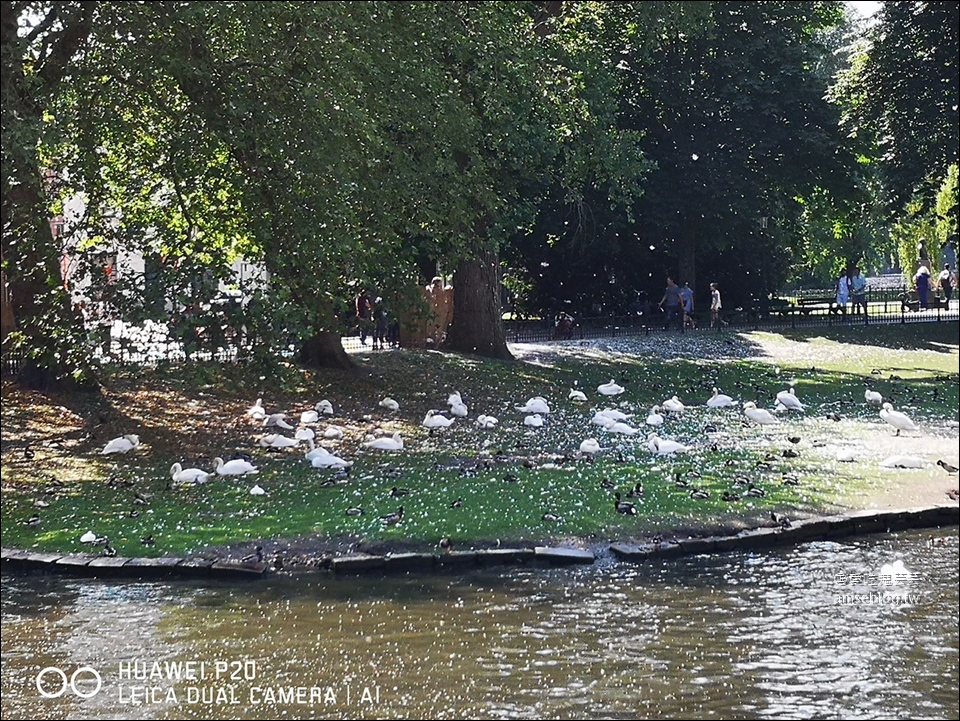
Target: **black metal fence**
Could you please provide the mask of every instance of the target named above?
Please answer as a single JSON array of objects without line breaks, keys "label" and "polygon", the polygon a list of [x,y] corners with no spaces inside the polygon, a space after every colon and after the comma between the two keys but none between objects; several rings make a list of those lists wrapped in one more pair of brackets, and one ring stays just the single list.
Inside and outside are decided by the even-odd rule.
[{"label": "black metal fence", "polygon": [[[921,307],[915,293],[902,287],[868,290],[865,308],[855,309],[851,303],[839,308],[828,290],[806,290],[779,298],[757,298],[746,306],[724,309],[716,326],[712,330],[709,310],[699,310],[692,315],[693,325],[681,330],[699,333],[725,329],[744,330],[903,323],[955,321],[960,317],[960,301],[953,299],[949,304],[942,297],[931,294],[926,308]],[[186,345],[171,336],[165,324],[149,323],[137,326],[117,322],[109,327],[103,327],[91,338],[90,353],[96,361],[106,364],[129,365],[154,365],[161,362],[239,362],[249,356],[249,349],[229,343]],[[553,318],[504,321],[506,341],[518,343],[643,336],[666,331],[666,317],[655,305],[651,312],[628,315],[576,318],[572,322],[559,324]],[[16,374],[23,363],[24,355],[4,351],[1,368],[3,375]],[[341,338],[347,352],[369,350],[371,346],[363,346],[356,334]],[[274,351],[280,355],[290,357],[296,353],[297,347],[291,343]],[[674,323],[670,333],[680,330],[679,323]]]}]

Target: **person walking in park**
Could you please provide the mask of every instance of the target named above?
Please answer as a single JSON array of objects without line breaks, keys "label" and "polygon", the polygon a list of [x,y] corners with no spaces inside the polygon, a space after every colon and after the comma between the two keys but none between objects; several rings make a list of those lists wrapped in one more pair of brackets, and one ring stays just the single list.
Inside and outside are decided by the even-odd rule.
[{"label": "person walking in park", "polygon": [[683,322],[685,327],[694,328],[695,324],[693,317],[694,303],[694,292],[686,281],[680,290],[683,309]]},{"label": "person walking in park", "polygon": [[666,315],[664,330],[669,330],[671,324],[676,317],[680,331],[683,332],[683,324],[681,312],[682,309],[680,288],[675,283],[672,277],[668,276],[666,289],[663,297],[658,306],[665,311]]},{"label": "person walking in park", "polygon": [[710,283],[711,302],[710,309],[711,319],[710,328],[722,326],[727,324],[720,319],[720,312],[722,309],[721,295],[716,282]]},{"label": "person walking in park", "polygon": [[945,263],[938,277],[939,286],[945,300],[946,307],[948,310],[952,299],[952,295],[953,289],[956,284],[956,276],[952,271],[949,263]]},{"label": "person walking in park", "polygon": [[850,279],[850,288],[852,296],[853,305],[852,310],[853,314],[856,315],[862,312],[865,317],[867,315],[866,294],[867,281],[861,272],[859,266],[854,266],[852,275]]},{"label": "person walking in park", "polygon": [[361,345],[366,345],[367,336],[369,331],[372,318],[372,304],[369,292],[362,288],[355,299],[355,312]]}]

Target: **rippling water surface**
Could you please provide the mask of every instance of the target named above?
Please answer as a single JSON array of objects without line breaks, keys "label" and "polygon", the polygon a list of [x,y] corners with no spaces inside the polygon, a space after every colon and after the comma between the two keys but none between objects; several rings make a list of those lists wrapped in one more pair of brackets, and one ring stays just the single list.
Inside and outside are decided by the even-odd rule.
[{"label": "rippling water surface", "polygon": [[[271,579],[239,585],[174,582],[153,584],[3,575],[2,710],[3,718],[409,718],[468,717],[491,718],[958,718],[958,536],[953,529],[933,534],[914,532],[817,543],[762,553],[696,557],[655,565],[600,563],[590,567],[492,569],[462,575]],[[908,572],[895,587],[880,569],[900,557]]]}]

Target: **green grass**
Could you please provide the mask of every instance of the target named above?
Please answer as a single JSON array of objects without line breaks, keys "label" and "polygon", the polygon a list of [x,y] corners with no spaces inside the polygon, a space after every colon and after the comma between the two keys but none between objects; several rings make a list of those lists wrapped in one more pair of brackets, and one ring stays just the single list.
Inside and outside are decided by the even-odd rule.
[{"label": "green grass", "polygon": [[[269,538],[313,537],[324,543],[348,539],[432,547],[443,535],[457,539],[459,546],[490,540],[539,542],[570,537],[616,539],[658,532],[756,525],[767,521],[771,510],[792,515],[834,511],[854,490],[878,487],[886,478],[873,467],[843,465],[841,477],[829,447],[841,431],[845,440],[889,432],[862,398],[867,385],[891,397],[923,426],[956,419],[958,403],[956,323],[863,329],[821,329],[805,334],[746,334],[745,339],[806,344],[817,360],[773,363],[753,360],[668,360],[620,355],[587,360],[553,356],[545,363],[495,362],[431,352],[382,353],[364,361],[371,373],[351,379],[304,375],[283,398],[296,413],[327,396],[341,412],[333,422],[353,421],[355,434],[336,449],[355,462],[346,484],[321,487],[334,473],[311,468],[296,451],[276,454],[253,450],[252,435],[226,425],[210,455],[228,456],[231,441],[253,456],[262,473],[244,478],[216,478],[203,486],[167,489],[168,468],[184,458],[175,448],[103,458],[95,448],[59,459],[52,474],[4,461],[2,510],[3,545],[53,551],[90,551],[78,538],[88,530],[108,536],[120,555],[162,555]],[[612,405],[634,414],[640,427],[649,407],[675,394],[691,407],[682,417],[669,419],[661,435],[694,445],[695,451],[673,457],[654,456],[645,448],[645,428],[635,437],[612,436],[589,422],[592,409]],[[787,417],[776,428],[747,427],[736,409],[711,410],[703,406],[713,386],[737,398],[772,408],[772,394],[792,384],[811,412]],[[451,390],[459,390],[470,408],[470,418],[431,436],[418,424],[428,408],[442,409]],[[357,449],[362,435],[377,425],[402,432],[407,448],[402,454]],[[513,407],[534,395],[547,396],[553,410],[544,429],[527,430]],[[610,480],[623,495],[639,481],[645,488],[636,517],[615,513],[612,490],[604,482]],[[767,496],[726,503],[720,497],[740,472],[767,491]],[[604,450],[593,463],[564,459],[587,437],[598,437]],[[701,475],[690,482],[711,492],[708,500],[695,500],[673,482],[677,471],[687,477],[692,469]],[[205,407],[224,417],[225,384],[214,379]],[[612,378],[622,380],[628,392],[612,399],[601,398],[594,389]],[[497,416],[502,424],[493,431],[479,431],[471,423],[479,412]],[[385,394],[402,403],[396,418],[375,407]],[[384,527],[378,517],[404,506],[403,523]],[[4,415],[24,428],[31,423],[29,406]],[[566,399],[575,382],[591,399],[582,405]],[[139,416],[141,439],[150,444],[150,415]],[[229,386],[252,403],[251,383]],[[782,484],[784,472],[802,478],[799,487]],[[395,485],[412,491],[400,500],[389,495]],[[198,393],[177,376],[163,380]],[[477,459],[496,459],[490,468],[475,469]],[[268,491],[264,497],[248,493],[255,482]],[[785,448],[799,448],[799,458],[783,458]],[[541,520],[546,511],[562,516],[558,523]],[[345,515],[352,505],[366,509],[362,516]],[[139,540],[150,533],[157,545],[144,547]],[[42,518],[39,526],[24,523],[36,513]],[[844,417],[841,425],[825,417],[835,412]],[[796,447],[786,439],[796,435],[803,439]],[[464,507],[450,507],[460,497]]]}]

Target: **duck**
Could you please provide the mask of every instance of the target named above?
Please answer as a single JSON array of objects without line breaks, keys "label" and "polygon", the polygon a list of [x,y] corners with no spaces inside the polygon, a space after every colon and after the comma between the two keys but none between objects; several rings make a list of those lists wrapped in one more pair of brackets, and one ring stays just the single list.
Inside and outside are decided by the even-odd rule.
[{"label": "duck", "polygon": [[106,444],[101,453],[103,455],[117,453],[124,454],[132,450],[140,445],[140,441],[138,435],[134,434],[128,434],[111,440]]},{"label": "duck", "polygon": [[660,455],[668,455],[676,453],[681,453],[689,451],[690,447],[675,441],[662,439],[655,433],[650,433],[647,437],[647,443],[648,447],[651,451]]},{"label": "duck", "polygon": [[658,427],[662,426],[664,422],[664,418],[660,413],[661,409],[659,405],[654,405],[651,409],[646,419],[646,424],[654,427]]},{"label": "duck", "polygon": [[450,508],[455,509],[464,507],[464,502],[461,496],[458,499],[450,503]]},{"label": "duck", "polygon": [[792,528],[792,524],[790,520],[786,517],[771,511],[770,516],[771,520],[778,526],[782,529]]},{"label": "duck", "polygon": [[350,507],[345,512],[347,516],[358,516],[363,515],[366,513],[365,509],[358,507]]},{"label": "duck", "polygon": [[882,393],[867,388],[864,393],[865,400],[868,404],[881,407],[884,401]]},{"label": "duck", "polygon": [[384,397],[378,404],[379,406],[388,410],[394,412],[398,411],[399,407],[399,403],[395,400],[389,397]]},{"label": "duck", "polygon": [[698,500],[707,499],[711,496],[708,490],[696,488],[689,491],[689,495],[691,499]]},{"label": "duck", "polygon": [[629,498],[642,498],[644,494],[643,486],[641,482],[637,482],[631,490],[627,492],[626,497]]},{"label": "duck", "polygon": [[455,422],[455,418],[448,418],[434,410],[429,410],[422,422],[423,426],[431,429],[442,428],[448,428]]},{"label": "duck", "polygon": [[634,435],[638,433],[638,429],[636,429],[623,422],[616,422],[605,428],[606,432],[615,433],[626,435]]},{"label": "duck", "polygon": [[380,520],[383,525],[395,525],[401,522],[404,512],[404,506],[399,506],[397,511],[380,516]]},{"label": "duck", "polygon": [[217,475],[251,475],[260,472],[254,465],[247,461],[242,459],[233,459],[225,463],[222,458],[216,457],[213,461]]},{"label": "duck", "polygon": [[396,498],[401,498],[406,496],[410,494],[410,490],[405,488],[399,488],[394,486],[391,490],[390,496]]},{"label": "duck", "polygon": [[396,451],[403,450],[403,441],[399,432],[395,432],[392,437],[382,437],[376,438],[372,436],[368,436],[362,446],[373,449]]},{"label": "duck", "polygon": [[787,410],[791,410],[806,411],[805,407],[796,396],[794,387],[790,387],[788,390],[784,390],[777,393],[776,398],[777,402]]},{"label": "duck", "polygon": [[660,404],[663,409],[671,413],[681,414],[684,412],[685,408],[684,404],[680,401],[677,395],[675,395]]},{"label": "duck", "polygon": [[618,492],[614,494],[615,499],[614,504],[616,512],[628,515],[637,515],[638,512],[635,504],[630,502],[622,501],[620,493]]},{"label": "duck", "polygon": [[250,489],[249,494],[257,496],[261,496],[266,494],[266,491],[258,484],[256,484]]},{"label": "duck", "polygon": [[916,469],[923,468],[925,464],[923,460],[917,456],[905,455],[893,455],[882,460],[879,465],[884,468],[895,468]]},{"label": "duck", "polygon": [[786,474],[782,474],[782,481],[783,485],[790,486],[800,486],[800,479],[796,475]]},{"label": "duck", "polygon": [[524,425],[537,428],[544,426],[544,421],[543,417],[539,414],[533,414],[525,417],[524,421]]},{"label": "duck", "polygon": [[707,400],[706,405],[711,408],[717,408],[732,407],[737,405],[737,403],[732,397],[719,393],[718,387],[712,387],[713,394],[710,399]]},{"label": "duck", "polygon": [[482,414],[477,417],[475,424],[476,426],[482,429],[492,429],[496,427],[499,422],[497,418],[489,415]]},{"label": "duck", "polygon": [[571,389],[568,396],[569,399],[579,402],[583,402],[587,401],[587,397],[584,392],[576,389]]},{"label": "duck", "polygon": [[246,415],[256,420],[261,420],[266,417],[266,413],[262,403],[262,398],[258,398],[254,404],[246,410]]},{"label": "duck", "polygon": [[551,512],[547,512],[541,517],[543,521],[557,523],[562,521],[562,517],[559,515]]},{"label": "duck", "polygon": [[197,468],[193,468],[183,469],[181,464],[178,462],[171,465],[170,473],[173,481],[177,483],[191,483],[202,484],[206,482],[212,474]]},{"label": "duck", "polygon": [[453,547],[453,541],[448,537],[444,537],[440,539],[438,544],[439,548],[446,554],[451,552]]},{"label": "duck", "polygon": [[750,420],[760,425],[774,424],[779,422],[777,418],[769,411],[765,409],[759,409],[754,402],[751,401],[744,404],[742,409],[745,416]]},{"label": "duck", "polygon": [[736,502],[740,500],[740,496],[734,492],[728,491],[724,491],[720,499],[726,502]]},{"label": "duck", "polygon": [[954,466],[943,460],[939,459],[936,464],[941,467],[945,471],[949,474],[954,474],[958,473],[958,467]]},{"label": "duck", "polygon": [[597,387],[597,391],[602,395],[607,396],[613,396],[621,394],[625,392],[625,388],[617,383],[612,379],[607,383],[601,384]]},{"label": "duck", "polygon": [[919,430],[912,420],[905,414],[899,411],[894,410],[892,404],[888,402],[884,402],[879,414],[880,418],[897,429],[896,434],[899,436],[901,430],[911,431],[915,431]]},{"label": "duck", "polygon": [[532,414],[546,415],[550,413],[549,403],[543,398],[538,396],[531,398],[522,406],[515,406],[516,410],[523,413]]},{"label": "duck", "polygon": [[763,489],[756,486],[751,483],[747,488],[744,495],[750,497],[754,497],[761,498],[766,496],[766,493]]},{"label": "duck", "polygon": [[269,449],[281,449],[293,447],[299,445],[300,441],[298,440],[286,437],[280,434],[269,434],[260,438],[258,443],[261,447]]},{"label": "duck", "polygon": [[599,442],[596,438],[588,438],[581,442],[579,449],[582,454],[591,455],[598,453],[601,449]]}]

